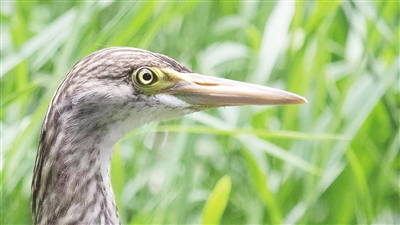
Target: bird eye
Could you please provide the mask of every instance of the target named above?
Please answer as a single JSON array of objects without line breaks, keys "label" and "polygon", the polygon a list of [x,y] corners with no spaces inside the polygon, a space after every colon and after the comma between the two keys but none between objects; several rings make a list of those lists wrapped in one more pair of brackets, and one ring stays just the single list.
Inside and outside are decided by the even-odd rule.
[{"label": "bird eye", "polygon": [[136,79],[139,84],[144,85],[149,85],[154,83],[157,81],[157,77],[153,71],[151,69],[147,68],[141,68],[137,70],[136,75]]}]

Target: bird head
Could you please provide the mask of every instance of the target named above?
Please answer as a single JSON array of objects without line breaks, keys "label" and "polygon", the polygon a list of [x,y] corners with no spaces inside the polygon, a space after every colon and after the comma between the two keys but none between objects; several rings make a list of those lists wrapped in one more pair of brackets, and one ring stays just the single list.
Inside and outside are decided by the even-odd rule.
[{"label": "bird head", "polygon": [[[288,92],[268,87],[198,74],[193,72],[174,60],[164,55],[134,48],[122,47],[105,48],[96,52],[79,61],[69,72],[58,89],[50,105],[55,109],[48,111],[48,117],[54,118],[61,123],[68,121],[68,129],[72,129],[91,132],[95,130],[108,129],[110,124],[118,124],[118,131],[124,133],[147,122],[169,119],[197,111],[215,107],[249,105],[299,104],[307,102],[304,98]],[[50,122],[46,118],[45,125]]]}]

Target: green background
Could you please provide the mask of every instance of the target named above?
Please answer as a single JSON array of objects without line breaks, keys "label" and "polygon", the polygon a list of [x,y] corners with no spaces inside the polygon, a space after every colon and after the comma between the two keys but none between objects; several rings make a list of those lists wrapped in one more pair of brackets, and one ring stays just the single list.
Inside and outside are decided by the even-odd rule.
[{"label": "green background", "polygon": [[199,73],[265,85],[287,90],[306,97],[310,103],[304,105],[261,107],[252,106],[215,109],[195,114],[178,120],[151,124],[131,132],[116,145],[112,165],[112,181],[122,222],[133,224],[189,224],[210,223],[233,224],[356,224],[392,224],[400,222],[399,204],[400,144],[399,23],[399,1],[300,1],[296,2],[270,1],[114,1],[43,1],[1,1],[1,196],[0,215],[2,224],[31,224],[30,185],[41,125],[50,98],[69,69],[80,59],[96,50],[110,46],[132,46],[166,54]]}]

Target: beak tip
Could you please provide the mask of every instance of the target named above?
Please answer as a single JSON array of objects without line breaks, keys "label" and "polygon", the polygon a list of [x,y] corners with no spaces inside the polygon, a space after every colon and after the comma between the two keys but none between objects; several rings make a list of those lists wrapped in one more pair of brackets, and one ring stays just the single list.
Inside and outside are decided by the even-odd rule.
[{"label": "beak tip", "polygon": [[301,98],[299,104],[303,104],[308,103],[308,100],[306,98],[302,97]]},{"label": "beak tip", "polygon": [[299,95],[291,93],[289,93],[289,98],[290,100],[288,104],[303,104],[308,103],[308,100],[305,98]]}]

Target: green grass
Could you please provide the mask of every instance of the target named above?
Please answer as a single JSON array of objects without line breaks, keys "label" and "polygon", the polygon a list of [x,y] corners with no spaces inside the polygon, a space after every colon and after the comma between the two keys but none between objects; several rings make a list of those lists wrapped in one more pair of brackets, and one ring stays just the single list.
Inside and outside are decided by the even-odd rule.
[{"label": "green grass", "polygon": [[112,165],[112,181],[122,222],[132,224],[199,224],[206,221],[224,224],[391,224],[400,223],[400,187],[399,182],[400,160],[400,91],[399,68],[400,9],[398,1],[301,1],[294,3],[287,2],[191,1],[187,2],[155,1],[86,2],[82,1],[1,1],[1,109],[1,187],[0,219],[2,224],[31,224],[30,203],[30,185],[41,125],[50,98],[67,72],[77,61],[95,50],[110,46],[133,46],[169,55],[199,73],[244,81],[281,88],[305,96],[310,103],[304,105],[263,107],[227,107],[194,114],[183,119],[149,125],[130,133],[116,145]]}]

